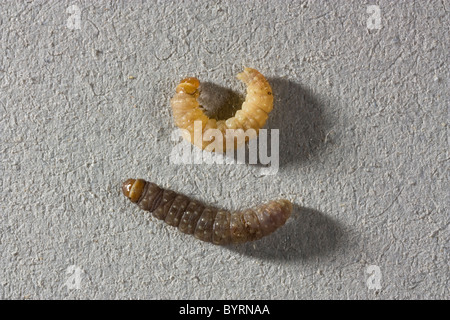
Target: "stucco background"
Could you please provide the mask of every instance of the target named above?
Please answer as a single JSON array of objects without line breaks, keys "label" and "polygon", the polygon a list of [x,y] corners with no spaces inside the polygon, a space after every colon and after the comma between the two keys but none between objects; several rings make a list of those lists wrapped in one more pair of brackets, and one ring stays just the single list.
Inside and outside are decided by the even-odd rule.
[{"label": "stucco background", "polygon": [[[449,299],[449,31],[449,1],[290,1],[273,0],[267,1],[26,1],[0,1],[0,170],[1,174],[0,269],[0,299],[430,299]],[[169,100],[179,79],[194,75],[209,86],[211,107],[224,106],[220,112],[226,116],[245,89],[234,76],[245,66],[256,68],[269,78],[275,95],[275,107],[265,128],[280,130],[280,163],[277,174],[263,176],[260,165],[176,164],[168,157],[178,143],[171,138],[174,130]],[[295,210],[287,225],[271,236],[249,245],[217,247],[183,234],[146,214],[124,198],[119,189],[123,180],[130,177],[144,178],[219,207],[234,209],[249,207],[272,198],[286,197],[295,203]],[[379,7],[379,21],[369,8],[371,4]]]}]

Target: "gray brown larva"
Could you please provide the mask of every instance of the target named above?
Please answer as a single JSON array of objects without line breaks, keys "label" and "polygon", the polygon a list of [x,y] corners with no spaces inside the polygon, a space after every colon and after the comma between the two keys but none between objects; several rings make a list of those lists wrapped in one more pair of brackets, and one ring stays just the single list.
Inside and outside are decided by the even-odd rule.
[{"label": "gray brown larva", "polygon": [[127,179],[122,186],[122,190],[125,196],[138,205],[141,209],[152,212],[154,217],[164,221],[168,224],[177,228],[182,232],[193,235],[198,239],[218,245],[224,245],[232,243],[240,243],[257,240],[273,232],[284,224],[291,214],[292,210],[292,203],[285,199],[271,201],[255,208],[234,212],[219,210],[205,206],[198,202],[173,191],[161,188],[155,184],[141,179]]}]

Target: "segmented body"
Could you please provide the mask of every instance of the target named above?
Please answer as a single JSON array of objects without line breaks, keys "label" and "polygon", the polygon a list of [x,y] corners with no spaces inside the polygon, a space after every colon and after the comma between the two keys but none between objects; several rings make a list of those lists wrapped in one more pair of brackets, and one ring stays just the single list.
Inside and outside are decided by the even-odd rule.
[{"label": "segmented body", "polygon": [[[264,126],[273,107],[273,93],[270,85],[263,75],[255,69],[245,67],[244,72],[238,74],[237,78],[244,82],[247,86],[247,90],[246,97],[241,109],[236,112],[236,115],[226,120],[219,120],[211,119],[205,115],[197,100],[200,94],[199,88],[200,84],[199,80],[195,78],[187,78],[182,80],[176,88],[176,93],[171,100],[174,120],[176,125],[185,132],[184,138],[201,148],[210,151],[223,151],[238,147],[250,139],[258,135],[260,129]],[[222,136],[221,148],[217,148],[218,144],[209,132],[208,129],[217,129]],[[200,122],[200,131],[197,136],[201,133],[201,139],[195,139],[194,132],[194,121]],[[226,130],[235,130],[234,135],[241,134],[243,138],[239,137],[233,138],[227,142]],[[236,130],[245,131],[245,134],[241,132],[237,134]]]},{"label": "segmented body", "polygon": [[122,184],[122,190],[125,196],[135,203],[142,209],[152,212],[154,217],[164,221],[168,224],[177,228],[182,232],[193,235],[200,240],[213,243],[217,245],[224,245],[232,243],[240,243],[257,240],[273,232],[284,224],[292,212],[292,205],[290,201],[283,199],[269,202],[253,209],[249,209],[232,213],[228,211],[220,210],[206,206],[185,196],[170,190],[161,188],[155,184],[141,179],[129,179]]}]

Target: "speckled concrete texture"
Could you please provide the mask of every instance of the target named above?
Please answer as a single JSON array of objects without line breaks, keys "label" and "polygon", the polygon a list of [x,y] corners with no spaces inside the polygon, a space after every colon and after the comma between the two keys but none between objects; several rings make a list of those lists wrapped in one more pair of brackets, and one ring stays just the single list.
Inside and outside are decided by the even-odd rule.
[{"label": "speckled concrete texture", "polygon": [[[0,213],[0,299],[449,299],[449,72],[449,1],[310,1],[233,1],[1,1],[0,6]],[[261,174],[262,166],[250,164],[176,164],[169,157],[178,145],[169,102],[179,79],[196,75],[205,85],[211,107],[218,107],[223,116],[232,113],[246,88],[234,77],[246,66],[260,70],[274,87],[275,107],[265,128],[279,130],[279,168],[275,175]],[[232,210],[252,206],[269,199],[285,197],[295,203],[292,217],[282,229],[260,241],[238,246],[219,247],[196,240],[142,212],[123,197],[120,190],[121,182],[130,177],[144,178],[207,203]]]}]

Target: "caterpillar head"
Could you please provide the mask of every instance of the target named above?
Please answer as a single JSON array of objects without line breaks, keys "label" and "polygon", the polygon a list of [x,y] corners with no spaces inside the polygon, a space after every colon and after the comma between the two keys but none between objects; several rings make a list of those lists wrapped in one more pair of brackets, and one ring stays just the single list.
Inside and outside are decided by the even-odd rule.
[{"label": "caterpillar head", "polygon": [[197,98],[200,95],[199,90],[200,82],[197,78],[193,77],[189,77],[182,80],[181,80],[176,89],[176,92],[179,93],[183,92],[193,96]]},{"label": "caterpillar head", "polygon": [[138,202],[143,192],[146,183],[145,180],[141,179],[127,179],[122,185],[122,191],[124,195],[128,198],[134,203]]}]

